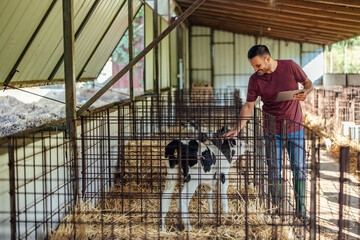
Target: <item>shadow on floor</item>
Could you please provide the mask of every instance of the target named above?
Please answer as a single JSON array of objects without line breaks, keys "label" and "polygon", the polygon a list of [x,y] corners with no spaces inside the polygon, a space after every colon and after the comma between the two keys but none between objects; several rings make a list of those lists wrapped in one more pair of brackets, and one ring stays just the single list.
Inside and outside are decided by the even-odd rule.
[{"label": "shadow on floor", "polygon": [[[321,225],[320,228],[320,232],[323,233],[331,234],[333,240],[334,239],[338,239],[338,229],[331,228],[324,226]],[[360,236],[359,237],[355,237],[350,235],[343,232],[342,235],[342,239],[354,240],[358,240]]]},{"label": "shadow on floor", "polygon": [[[360,209],[359,204],[360,206],[360,199],[359,197],[350,195],[345,193],[344,196],[344,205],[347,206],[354,208]],[[339,203],[339,195],[338,193],[328,192],[324,192],[325,197],[326,195],[327,200],[332,202],[340,204]]]},{"label": "shadow on floor", "polygon": [[[355,239],[359,239],[360,237],[360,223],[356,221],[348,220],[343,220],[343,229],[346,229],[347,231],[355,234],[358,235],[358,238]],[[331,219],[327,221],[334,223],[332,224],[339,225],[338,219]]]}]

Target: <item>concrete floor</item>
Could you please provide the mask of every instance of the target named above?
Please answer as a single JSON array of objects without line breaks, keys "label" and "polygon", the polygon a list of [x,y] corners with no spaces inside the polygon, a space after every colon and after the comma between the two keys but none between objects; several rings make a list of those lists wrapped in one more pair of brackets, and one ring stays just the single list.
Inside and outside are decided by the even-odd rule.
[{"label": "concrete floor", "polygon": [[[319,214],[319,222],[321,235],[320,239],[338,239],[339,229],[339,203],[340,181],[339,161],[333,157],[330,153],[324,150],[320,150],[320,182],[319,197],[317,206]],[[344,184],[343,227],[342,239],[360,239],[360,187],[358,179],[353,174],[346,174],[344,176],[347,180]]]}]

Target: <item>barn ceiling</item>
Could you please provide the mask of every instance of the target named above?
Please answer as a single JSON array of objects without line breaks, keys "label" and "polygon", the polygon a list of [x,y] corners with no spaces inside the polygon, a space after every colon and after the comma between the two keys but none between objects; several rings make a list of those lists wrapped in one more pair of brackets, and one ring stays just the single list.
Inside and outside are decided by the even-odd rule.
[{"label": "barn ceiling", "polygon": [[[310,1],[290,0],[207,0],[188,19],[191,25],[207,26],[212,28],[250,35],[261,36],[297,42],[304,42],[327,45],[360,35],[360,0],[314,0]],[[0,0],[0,89],[11,85],[20,87],[51,84],[64,82],[62,28],[62,0]],[[76,81],[86,81],[96,78],[125,31],[127,27],[127,0],[74,0],[75,61]],[[178,7],[185,11],[195,0],[176,0]],[[137,12],[144,0],[133,0],[133,15]],[[158,0],[161,8],[165,0]],[[148,0],[149,4],[154,1]]]},{"label": "barn ceiling", "polygon": [[[62,0],[0,0],[0,89],[7,87],[20,87],[64,83],[64,68]],[[128,7],[127,0],[74,0],[75,70],[76,81],[88,81],[96,78],[126,30],[128,26]],[[134,17],[144,1],[138,0],[133,0],[133,15]]]},{"label": "barn ceiling", "polygon": [[[358,36],[360,35],[360,1],[358,0],[284,0],[207,0],[188,18],[191,25],[207,26],[216,29],[225,30],[238,33],[281,39],[291,41],[330,45],[330,44]],[[176,0],[183,10],[187,9],[194,1],[190,0]]]}]

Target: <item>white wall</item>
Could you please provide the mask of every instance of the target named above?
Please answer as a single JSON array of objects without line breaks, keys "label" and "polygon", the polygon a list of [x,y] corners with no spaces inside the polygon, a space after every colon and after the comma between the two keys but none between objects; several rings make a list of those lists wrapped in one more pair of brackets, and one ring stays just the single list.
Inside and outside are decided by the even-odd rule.
[{"label": "white wall", "polygon": [[[247,53],[250,47],[256,44],[262,44],[267,45],[270,51],[272,58],[277,59],[291,59],[301,66],[311,81],[315,81],[322,78],[324,74],[324,63],[323,48],[321,45],[292,42],[262,37],[258,37],[217,30],[213,30],[213,34],[210,35],[211,29],[207,27],[192,26],[191,47],[191,66],[194,70],[192,72],[192,81],[197,82],[210,81],[211,77],[211,63],[211,54],[210,49],[213,48],[214,76],[214,88],[239,88],[246,89],[247,87],[249,78],[253,72],[253,70],[247,58]],[[203,68],[200,75],[198,68]],[[212,48],[210,43],[213,44]]]}]

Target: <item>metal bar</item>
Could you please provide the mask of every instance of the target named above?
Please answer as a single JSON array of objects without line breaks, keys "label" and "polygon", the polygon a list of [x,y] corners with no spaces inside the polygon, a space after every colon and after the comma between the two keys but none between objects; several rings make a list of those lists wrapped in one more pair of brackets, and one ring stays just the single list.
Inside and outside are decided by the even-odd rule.
[{"label": "metal bar", "polygon": [[235,52],[236,54],[235,47],[235,33],[231,33],[233,34],[233,44],[232,42],[233,46],[233,81],[234,87],[233,85],[234,89],[236,85],[235,80],[236,82],[235,70],[236,72],[235,61],[236,56]]},{"label": "metal bar", "polygon": [[211,71],[211,86],[214,87],[214,32],[213,28],[211,28],[210,41],[210,55],[211,69],[210,67]]},{"label": "metal bar", "polygon": [[[128,0],[128,30],[129,28],[128,36],[129,38],[128,45],[129,61],[130,63],[133,58],[133,2],[132,0]],[[134,92],[133,87],[134,89],[133,78],[133,69],[132,66],[129,70],[130,92],[130,100],[133,101],[134,97]]]},{"label": "metal bar", "polygon": [[[8,86],[11,88],[24,92],[43,98],[53,101],[64,104],[66,104],[65,102],[55,99],[42,95],[31,92],[20,88],[12,87],[14,86]],[[79,107],[78,107],[76,108],[81,108]]]},{"label": "metal bar", "polygon": [[34,32],[31,37],[27,44],[20,55],[6,79],[4,85],[7,86],[16,72],[19,71],[15,68],[17,68],[27,52],[38,33],[43,25],[54,6],[57,1],[58,0],[53,0],[51,4],[45,14]]},{"label": "metal bar", "polygon": [[9,137],[8,140],[8,152],[9,160],[8,164],[9,168],[9,179],[10,189],[9,193],[10,197],[10,209],[11,217],[10,215],[11,233],[11,239],[13,240],[17,239],[16,234],[17,236],[16,221],[16,206],[15,187],[16,189],[15,182],[15,159],[14,152],[15,150],[13,144],[13,139]]},{"label": "metal bar", "polygon": [[86,156],[85,152],[87,147],[85,145],[85,138],[86,132],[85,134],[86,121],[85,121],[83,116],[81,116],[81,145],[82,163],[82,172],[81,170],[82,176],[82,180],[81,178],[82,183],[81,198],[86,202],[86,163]]},{"label": "metal bar", "polygon": [[[245,202],[245,237],[246,235],[245,239],[249,239],[249,222],[248,218],[249,220],[248,201],[248,197],[246,197]],[[245,191],[245,195],[248,196],[248,188],[249,178],[249,174],[246,174],[245,177],[245,187],[244,185]],[[249,161],[245,161],[245,171],[249,172]],[[248,131],[248,127],[246,130]]]},{"label": "metal bar", "polygon": [[115,14],[111,22],[108,26],[107,28],[100,39],[87,60],[85,63],[83,67],[79,73],[76,79],[77,80],[79,80],[81,76],[84,72],[87,65],[90,61],[93,56],[102,42],[102,41],[108,32],[112,25],[115,21],[115,20],[122,9],[126,1],[123,1],[122,5],[120,7],[116,13]]},{"label": "metal bar", "polygon": [[311,190],[310,211],[310,238],[311,240],[315,240],[316,238],[316,190],[317,186],[316,186],[318,174],[318,164],[316,161],[316,151],[320,151],[316,148],[316,143],[314,139],[314,134],[312,134],[311,156]]},{"label": "metal bar", "polygon": [[78,175],[77,150],[77,144],[76,139],[77,135],[76,118],[76,91],[75,93],[76,86],[75,79],[74,46],[73,23],[74,25],[73,4],[73,0],[63,0],[63,21],[64,43],[64,60],[65,82],[66,108],[66,118],[67,126],[70,142],[71,150],[71,157],[73,161],[72,175],[73,179],[74,196],[74,204],[77,204],[78,190],[79,190]]},{"label": "metal bar", "polygon": [[[77,40],[85,26],[94,12],[96,8],[100,2],[100,0],[96,0],[92,6],[84,19],[78,29],[75,34],[75,41]],[[52,80],[59,69],[64,61],[64,54],[62,54],[62,55],[58,61],[50,75],[49,74],[48,80],[50,81]]]},{"label": "metal bar", "polygon": [[[160,94],[159,79],[159,64],[158,51],[158,47],[157,44],[154,48],[154,71],[155,69],[154,76],[154,89],[156,94],[158,95]],[[154,0],[153,20],[153,32],[154,38],[155,40],[158,36],[158,0]]]},{"label": "metal bar", "polygon": [[108,107],[106,112],[107,118],[107,129],[108,149],[107,147],[108,155],[108,172],[109,184],[109,188],[111,188],[112,184],[112,177],[111,175],[113,167],[112,165],[111,156],[111,130],[110,115],[110,111]]},{"label": "metal bar", "polygon": [[[146,4],[144,3],[142,7],[143,7],[143,20],[144,28],[143,26],[144,32],[144,39],[142,47],[143,49],[145,48],[145,44],[147,40],[146,34],[145,34],[147,26],[147,24],[145,20],[146,18]],[[146,71],[147,67],[147,62],[145,57],[144,59],[144,63],[143,67],[144,71],[143,76],[143,92],[146,93],[147,89],[146,87],[147,83]]]},{"label": "metal bar", "polygon": [[339,240],[343,239],[343,237],[342,233],[344,225],[343,217],[344,193],[344,187],[345,177],[344,179],[345,165],[346,163],[349,159],[349,147],[341,147],[340,152],[340,176],[339,180],[340,184],[339,199],[339,221],[338,219],[339,231],[338,238]]},{"label": "metal bar", "polygon": [[101,89],[80,108],[77,112],[77,116],[80,116],[87,109],[100,97],[118,80],[132,67],[150,51],[164,38],[177,26],[183,21],[203,3],[207,0],[196,0],[189,8],[166,29],[143,50],[116,75]]},{"label": "metal bar", "polygon": [[[169,55],[168,53],[169,59],[169,87],[172,87],[172,80],[171,82],[172,76],[172,62],[171,45],[171,36],[169,36],[168,41],[168,47]],[[168,5],[168,26],[170,26],[171,22],[170,24],[171,19],[170,8],[170,0],[167,1]]]},{"label": "metal bar", "polygon": [[188,44],[189,61],[189,78],[191,78],[187,81],[189,81],[190,89],[192,89],[192,85],[193,81],[192,75],[193,71],[192,66],[192,43],[191,45],[192,39],[192,28],[194,27],[190,26],[189,30],[187,31],[189,31]]}]

